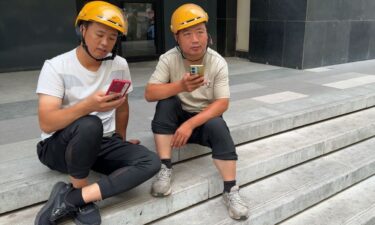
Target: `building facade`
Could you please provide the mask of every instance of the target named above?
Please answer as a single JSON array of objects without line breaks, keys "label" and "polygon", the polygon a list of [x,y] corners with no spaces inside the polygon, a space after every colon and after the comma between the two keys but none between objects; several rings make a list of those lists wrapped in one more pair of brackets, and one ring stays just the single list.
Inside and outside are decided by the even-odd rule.
[{"label": "building facade", "polygon": [[[129,22],[129,28],[128,35],[122,39],[119,54],[125,57],[129,61],[140,61],[154,59],[175,45],[175,41],[169,28],[171,14],[179,5],[189,2],[200,4],[209,14],[209,31],[214,43],[211,47],[215,49],[224,56],[238,56],[247,58],[251,61],[299,69],[310,68],[375,58],[375,0],[212,0],[108,0],[125,11]],[[50,58],[74,48],[79,43],[74,27],[75,18],[78,12],[87,0],[54,1],[40,0],[28,1],[14,0],[12,1],[0,1],[0,72],[23,70],[40,69],[45,59]]]},{"label": "building facade", "polygon": [[251,61],[276,65],[293,68],[303,69],[364,60],[375,58],[375,0],[251,0],[250,39],[250,53],[249,57]]}]

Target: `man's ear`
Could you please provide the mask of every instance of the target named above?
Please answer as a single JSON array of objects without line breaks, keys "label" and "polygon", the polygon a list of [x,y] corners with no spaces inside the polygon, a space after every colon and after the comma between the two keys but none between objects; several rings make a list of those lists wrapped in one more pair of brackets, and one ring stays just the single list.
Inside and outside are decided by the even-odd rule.
[{"label": "man's ear", "polygon": [[207,32],[208,37],[207,42],[209,45],[213,45],[213,41],[211,35],[208,33]]},{"label": "man's ear", "polygon": [[81,43],[83,35],[82,34],[82,24],[78,26],[76,26],[75,31],[78,38],[79,43]]},{"label": "man's ear", "polygon": [[86,29],[86,27],[83,23],[82,25],[81,23],[80,28],[81,35],[83,35],[83,33]]},{"label": "man's ear", "polygon": [[177,34],[174,34],[174,38],[177,43],[178,43],[178,38]]}]

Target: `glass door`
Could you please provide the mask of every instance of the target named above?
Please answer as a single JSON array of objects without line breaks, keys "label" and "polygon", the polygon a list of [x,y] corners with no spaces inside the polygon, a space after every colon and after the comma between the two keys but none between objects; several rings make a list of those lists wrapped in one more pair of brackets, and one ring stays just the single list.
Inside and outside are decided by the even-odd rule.
[{"label": "glass door", "polygon": [[121,53],[125,58],[130,59],[138,58],[143,59],[156,56],[157,50],[156,23],[155,25],[155,10],[154,3],[150,2],[127,2],[125,1],[121,3],[121,7],[124,11],[128,21],[128,32],[126,36],[122,38],[121,47]]}]

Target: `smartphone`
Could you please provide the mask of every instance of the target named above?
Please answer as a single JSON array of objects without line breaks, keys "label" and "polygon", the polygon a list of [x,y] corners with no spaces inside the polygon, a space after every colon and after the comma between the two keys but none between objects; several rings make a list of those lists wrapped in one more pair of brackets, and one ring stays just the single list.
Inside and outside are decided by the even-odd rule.
[{"label": "smartphone", "polygon": [[121,97],[125,96],[131,84],[131,81],[127,80],[115,79],[113,79],[106,93],[106,95],[112,94],[115,93],[121,93]]},{"label": "smartphone", "polygon": [[190,74],[197,74],[201,76],[204,76],[204,65],[190,65]]}]

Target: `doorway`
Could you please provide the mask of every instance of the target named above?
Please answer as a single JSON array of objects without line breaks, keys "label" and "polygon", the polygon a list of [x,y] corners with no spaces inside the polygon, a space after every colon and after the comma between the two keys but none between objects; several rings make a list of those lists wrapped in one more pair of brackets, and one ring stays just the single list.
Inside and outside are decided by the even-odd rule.
[{"label": "doorway", "polygon": [[156,34],[157,30],[155,20],[156,16],[155,3],[152,1],[132,2],[124,1],[119,5],[124,11],[128,21],[128,32],[126,36],[124,36],[121,42],[121,55],[126,58],[131,60],[132,59],[143,59],[157,56],[157,47],[158,39]]},{"label": "doorway", "polygon": [[251,0],[237,0],[237,18],[236,39],[236,52],[248,53],[249,51],[249,45],[250,25],[250,6]]}]

